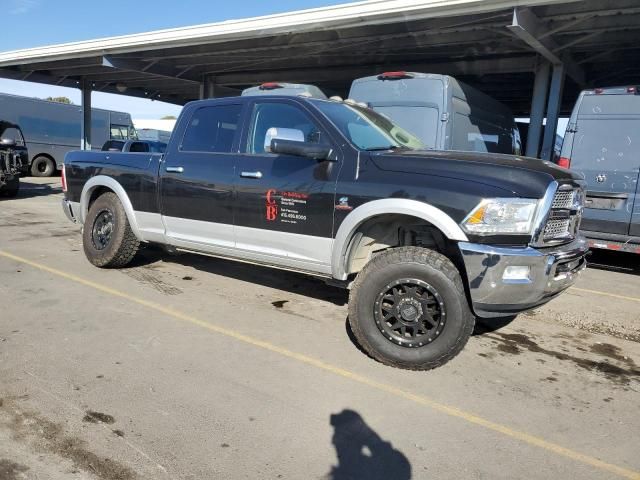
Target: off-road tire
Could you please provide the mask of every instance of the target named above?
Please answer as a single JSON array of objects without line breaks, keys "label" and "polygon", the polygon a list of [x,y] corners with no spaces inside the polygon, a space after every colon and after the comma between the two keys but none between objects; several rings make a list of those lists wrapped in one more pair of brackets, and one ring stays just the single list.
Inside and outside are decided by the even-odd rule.
[{"label": "off-road tire", "polygon": [[14,178],[6,183],[4,186],[0,187],[0,196],[4,197],[13,198],[17,197],[20,187],[19,178]]},{"label": "off-road tire", "polygon": [[32,160],[31,167],[31,175],[35,177],[51,177],[54,173],[56,169],[55,162],[51,158],[44,156],[39,156]]},{"label": "off-road tire", "polygon": [[[455,357],[464,347],[473,331],[475,318],[470,310],[460,274],[452,262],[442,254],[425,248],[415,247],[401,247],[391,249],[374,256],[357,276],[351,291],[349,302],[349,321],[352,332],[360,345],[370,356],[384,364],[399,368],[414,370],[427,370],[439,367]],[[386,337],[378,326],[375,315],[376,301],[387,286],[398,280],[407,278],[415,279],[431,286],[437,293],[446,308],[446,320],[438,336],[423,346],[410,347],[397,344]]]},{"label": "off-road tire", "polygon": [[[140,243],[133,232],[130,225],[123,206],[115,193],[108,192],[101,195],[91,206],[84,223],[83,234],[83,246],[86,257],[93,265],[103,268],[116,268],[123,267],[130,263],[138,251]],[[113,226],[110,239],[102,249],[96,246],[94,239],[94,226],[99,216],[105,212],[109,212],[113,220]]]}]

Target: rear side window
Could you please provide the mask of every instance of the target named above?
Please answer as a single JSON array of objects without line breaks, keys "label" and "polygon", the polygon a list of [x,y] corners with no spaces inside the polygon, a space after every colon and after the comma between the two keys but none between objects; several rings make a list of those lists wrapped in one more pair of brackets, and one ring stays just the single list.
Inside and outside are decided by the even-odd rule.
[{"label": "rear side window", "polygon": [[130,152],[149,152],[149,145],[143,142],[133,142],[130,147]]},{"label": "rear side window", "polygon": [[181,151],[205,152],[228,153],[232,152],[233,144],[238,127],[242,106],[240,105],[219,105],[217,106],[208,106],[200,108],[194,112],[190,120],[183,138],[181,146]]},{"label": "rear side window", "polygon": [[102,151],[121,151],[125,144],[125,141],[109,140],[103,144]]}]

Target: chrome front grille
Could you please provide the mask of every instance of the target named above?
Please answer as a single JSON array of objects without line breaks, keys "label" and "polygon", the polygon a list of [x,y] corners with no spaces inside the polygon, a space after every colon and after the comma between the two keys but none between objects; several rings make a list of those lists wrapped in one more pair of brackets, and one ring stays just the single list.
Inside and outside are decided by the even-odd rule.
[{"label": "chrome front grille", "polygon": [[574,205],[575,190],[561,190],[556,193],[552,205],[551,209],[569,209]]},{"label": "chrome front grille", "polygon": [[550,209],[548,213],[547,220],[537,241],[540,245],[561,243],[572,240],[577,236],[582,214],[583,202],[584,195],[582,189],[565,186],[560,186],[556,192],[551,203]]},{"label": "chrome front grille", "polygon": [[571,219],[567,218],[568,219],[550,219],[547,223],[545,227],[544,234],[544,240],[546,241],[566,237],[570,234]]}]

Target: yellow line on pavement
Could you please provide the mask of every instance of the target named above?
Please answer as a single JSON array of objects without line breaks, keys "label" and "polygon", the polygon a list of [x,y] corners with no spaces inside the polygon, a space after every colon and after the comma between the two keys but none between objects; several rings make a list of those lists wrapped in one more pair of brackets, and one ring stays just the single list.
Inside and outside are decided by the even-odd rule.
[{"label": "yellow line on pavement", "polygon": [[145,300],[80,277],[0,250],[0,256],[19,262],[110,295],[130,301],[174,318],[263,349],[317,368],[333,374],[404,399],[479,426],[581,463],[632,480],[640,480],[640,473],[602,461],[597,458],[586,455],[538,437],[483,418],[452,406],[434,400],[422,395],[418,395],[394,386],[379,382],[351,371],[303,354],[283,348],[268,342],[260,340],[226,328],[215,325],[151,301]]},{"label": "yellow line on pavement", "polygon": [[594,290],[586,289],[575,287],[571,287],[571,290],[587,293],[595,294],[599,295],[604,296],[615,298],[631,301],[640,302],[640,297],[634,297],[621,295],[605,292]]}]

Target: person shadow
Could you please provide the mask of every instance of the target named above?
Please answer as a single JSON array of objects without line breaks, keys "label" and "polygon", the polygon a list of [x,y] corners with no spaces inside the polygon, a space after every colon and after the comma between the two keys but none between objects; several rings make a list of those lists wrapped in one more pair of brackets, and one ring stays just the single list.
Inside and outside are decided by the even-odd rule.
[{"label": "person shadow", "polygon": [[410,462],[404,454],[392,446],[391,442],[384,440],[373,430],[369,427],[358,413],[352,410],[346,409],[339,413],[331,415],[330,422],[334,429],[332,440],[338,459],[338,464],[334,466],[326,477],[329,480],[410,480],[412,471]]}]

